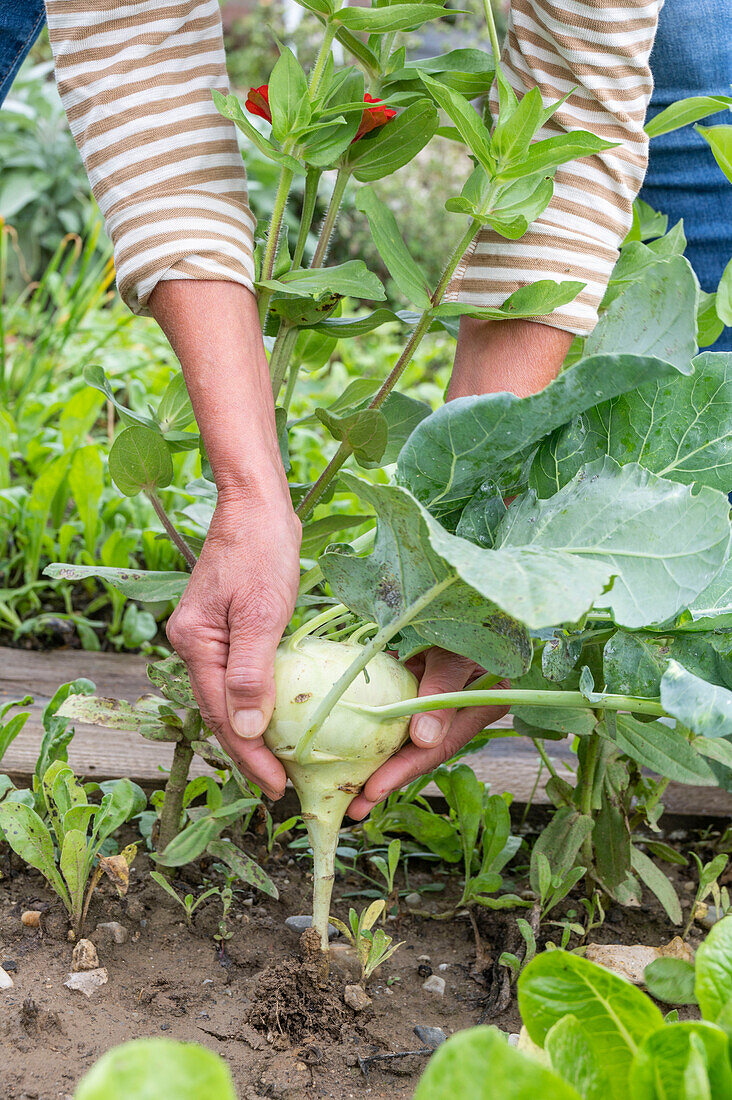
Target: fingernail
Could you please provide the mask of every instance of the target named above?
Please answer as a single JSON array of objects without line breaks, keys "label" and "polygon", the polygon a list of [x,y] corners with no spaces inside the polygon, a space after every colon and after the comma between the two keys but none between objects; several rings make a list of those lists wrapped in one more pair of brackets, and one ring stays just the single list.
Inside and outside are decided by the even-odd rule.
[{"label": "fingernail", "polygon": [[233,718],[233,725],[235,730],[238,735],[244,738],[255,738],[263,733],[265,724],[263,711],[259,709],[243,709],[235,712]]},{"label": "fingernail", "polygon": [[439,743],[442,739],[443,734],[441,722],[436,717],[430,716],[426,716],[418,719],[416,723],[414,732],[419,741],[427,745],[433,745]]},{"label": "fingernail", "polygon": [[272,800],[275,801],[282,797],[284,792],[281,790],[276,790],[268,786],[263,786],[262,789],[267,796]]}]

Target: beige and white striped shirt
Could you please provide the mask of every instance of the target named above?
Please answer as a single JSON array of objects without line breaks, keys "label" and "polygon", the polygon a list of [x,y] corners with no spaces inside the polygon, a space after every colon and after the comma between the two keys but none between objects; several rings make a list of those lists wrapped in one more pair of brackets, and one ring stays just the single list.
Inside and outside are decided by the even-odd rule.
[{"label": "beige and white striped shirt", "polygon": [[[59,91],[114,247],[119,292],[134,312],[143,312],[154,286],[162,279],[227,279],[253,287],[253,220],[247,201],[246,179],[233,125],[218,114],[210,90],[227,88],[219,0],[45,0]],[[588,284],[577,300],[542,320],[572,332],[589,333],[621,241],[631,224],[631,204],[641,185],[648,156],[643,124],[652,85],[648,61],[662,0],[512,0],[504,58],[507,76],[518,94],[538,84],[546,104],[577,88],[539,136],[581,128],[622,143],[619,148],[569,164],[557,171],[554,201],[523,238],[510,242],[491,231],[482,233],[462,263],[449,296],[484,306],[498,306],[516,289],[539,278],[578,279]]]}]

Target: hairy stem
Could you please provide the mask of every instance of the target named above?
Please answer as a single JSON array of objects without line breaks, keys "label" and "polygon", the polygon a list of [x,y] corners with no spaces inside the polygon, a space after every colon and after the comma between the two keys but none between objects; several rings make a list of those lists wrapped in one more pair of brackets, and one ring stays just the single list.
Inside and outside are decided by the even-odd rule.
[{"label": "hairy stem", "polygon": [[330,58],[332,44],[336,34],[337,26],[326,21],[324,35],[313,69],[310,81],[309,90],[310,101],[315,100],[320,88],[329,56]]},{"label": "hairy stem", "polygon": [[292,264],[293,269],[298,269],[301,265],[309,233],[311,228],[316,206],[319,183],[322,173],[322,169],[309,168],[307,172],[299,232],[293,257]]},{"label": "hairy stem", "polygon": [[180,552],[188,565],[192,569],[196,566],[197,556],[181,534],[177,531],[156,494],[152,490],[146,493],[156,514],[160,520],[169,538]]},{"label": "hairy stem", "polygon": [[329,204],[320,232],[316,248],[310,266],[312,268],[321,268],[323,263],[341,205],[351,174],[350,169],[339,169]]},{"label": "hairy stem", "polygon": [[489,34],[494,62],[497,72],[500,68],[500,45],[498,39],[496,26],[492,6],[492,0],[484,0],[484,8]]},{"label": "hairy stem", "polygon": [[[432,311],[440,302],[457,266],[481,225],[479,219],[472,219],[468,229],[455,248],[445,268],[433,295],[430,308],[424,311],[399,359],[370,403],[369,408],[377,409],[382,405],[412,359],[432,321]],[[343,441],[323,472],[307,493],[296,510],[297,514],[302,521],[309,515],[328,488],[340,469],[352,453],[352,447]]]},{"label": "hairy stem", "polygon": [[[281,171],[263,257],[261,279],[268,280],[272,278],[280,234],[288,197],[294,174],[291,169],[283,167]],[[272,293],[272,291],[264,289],[260,292],[258,305],[260,322],[263,327]]]}]

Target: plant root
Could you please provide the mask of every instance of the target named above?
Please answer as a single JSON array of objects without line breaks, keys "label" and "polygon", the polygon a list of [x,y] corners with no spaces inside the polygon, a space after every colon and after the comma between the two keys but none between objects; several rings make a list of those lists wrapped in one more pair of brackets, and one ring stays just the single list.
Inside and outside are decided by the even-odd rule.
[{"label": "plant root", "polygon": [[264,969],[258,977],[253,992],[251,1006],[244,1021],[259,1031],[285,1035],[297,1042],[310,1035],[339,1040],[347,1015],[340,989],[331,981],[323,982],[322,961],[306,957],[302,960],[292,956]]}]

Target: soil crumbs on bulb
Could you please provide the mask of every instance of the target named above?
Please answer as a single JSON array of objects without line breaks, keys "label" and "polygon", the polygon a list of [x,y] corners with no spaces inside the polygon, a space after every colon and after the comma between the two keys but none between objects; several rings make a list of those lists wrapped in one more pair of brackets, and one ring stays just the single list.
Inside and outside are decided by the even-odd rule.
[{"label": "soil crumbs on bulb", "polygon": [[[84,934],[95,943],[109,980],[89,998],[64,986],[71,969],[72,948],[61,908],[38,873],[26,869],[6,848],[0,854],[0,963],[6,963],[15,985],[0,992],[0,1095],[6,1100],[30,1096],[45,1100],[72,1095],[80,1078],[108,1048],[133,1038],[157,1036],[202,1043],[223,1056],[232,1070],[239,1100],[410,1100],[427,1060],[419,1056],[370,1063],[365,1077],[359,1058],[420,1049],[414,1026],[441,1028],[448,1036],[481,1020],[494,980],[492,963],[512,944],[511,914],[480,911],[476,915],[488,964],[477,974],[474,932],[466,916],[439,923],[411,915],[404,905],[399,921],[386,921],[386,932],[404,944],[367,985],[372,1004],[358,1014],[343,1002],[344,987],[359,980],[359,967],[341,938],[331,946],[330,980],[323,988],[316,963],[304,961],[298,938],[283,925],[288,916],[308,913],[312,886],[308,860],[293,862],[291,851],[277,845],[271,857],[254,841],[248,852],[266,868],[281,893],[278,902],[245,886],[235,893],[223,949],[212,939],[219,931],[222,907],[215,897],[201,905],[189,930],[180,909],[148,876],[155,865],[141,852],[133,865],[128,896],[122,900],[106,885],[94,896]],[[590,937],[600,943],[665,943],[677,932],[658,908],[649,905],[635,912],[611,906],[604,925]],[[410,890],[438,881],[446,883],[444,893],[423,895],[423,908],[441,911],[456,901],[459,874],[426,863],[422,872],[410,864]],[[178,871],[174,883],[180,893],[199,893],[215,873],[208,857]],[[370,898],[341,896],[363,887],[362,879],[338,877],[332,911],[344,920],[351,905],[362,908]],[[508,1007],[486,1022],[513,1033],[521,1026],[514,994]],[[118,945],[95,930],[98,923],[118,920],[128,931],[128,942]],[[42,909],[41,929],[24,928],[19,915],[28,908]],[[433,972],[445,980],[444,996],[428,992],[421,987]],[[539,939],[558,938],[556,929],[547,925]],[[135,839],[131,830],[120,837],[120,845]]]}]

